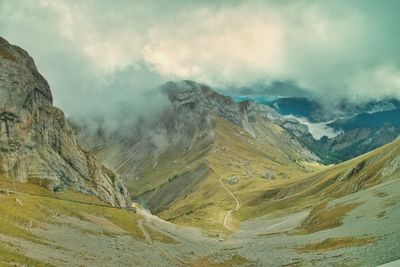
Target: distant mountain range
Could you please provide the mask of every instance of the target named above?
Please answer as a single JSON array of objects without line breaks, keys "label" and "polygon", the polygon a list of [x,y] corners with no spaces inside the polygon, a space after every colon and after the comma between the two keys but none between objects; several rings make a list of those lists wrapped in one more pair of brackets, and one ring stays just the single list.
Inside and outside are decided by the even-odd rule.
[{"label": "distant mountain range", "polygon": [[336,120],[328,125],[333,128],[347,131],[358,128],[371,128],[378,129],[386,125],[390,125],[400,129],[400,109],[393,109],[393,110],[371,113],[363,113],[347,119],[340,119]]},{"label": "distant mountain range", "polygon": [[373,100],[362,103],[352,103],[346,100],[343,100],[337,103],[330,104],[319,101],[314,98],[298,97],[291,97],[273,96],[269,95],[267,96],[259,95],[255,96],[249,95],[238,95],[232,97],[236,102],[249,101],[253,101],[260,104],[267,105],[274,108],[279,113],[282,115],[292,115],[296,117],[303,117],[307,119],[311,122],[320,122],[353,117],[360,114],[367,113],[369,114],[379,112],[389,111],[397,109],[400,109],[400,100],[394,98],[390,98],[379,100]]},{"label": "distant mountain range", "polygon": [[[314,99],[294,97],[283,97],[242,96],[233,98],[238,102],[245,101],[254,101],[260,104],[269,106],[281,115],[290,117],[297,120],[301,123],[307,125],[308,131],[300,133],[296,132],[297,137],[322,159],[323,162],[330,163],[336,163],[347,160],[376,148],[394,140],[400,135],[400,101],[396,99],[392,98],[371,101],[360,104],[356,104],[345,101],[336,104],[328,109],[324,104]],[[319,130],[318,139],[313,132],[314,128]],[[322,135],[324,130],[330,137]]]}]

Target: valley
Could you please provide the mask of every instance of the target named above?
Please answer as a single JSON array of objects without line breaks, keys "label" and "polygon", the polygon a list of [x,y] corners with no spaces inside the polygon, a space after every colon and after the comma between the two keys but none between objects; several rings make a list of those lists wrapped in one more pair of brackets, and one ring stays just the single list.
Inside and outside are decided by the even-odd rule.
[{"label": "valley", "polygon": [[[207,85],[189,80],[172,81],[162,84],[157,90],[167,104],[151,116],[129,121],[115,121],[114,127],[104,127],[103,122],[87,125],[84,120],[67,119],[63,112],[54,106],[49,84],[38,71],[33,60],[26,51],[0,38],[0,121],[0,266],[375,266],[398,260],[400,245],[400,142],[396,115],[399,109],[381,111],[344,120],[335,120],[329,125],[342,133],[316,140],[307,125],[277,109],[274,104],[285,105],[294,101],[304,114],[318,122],[318,106],[311,101],[274,99],[272,106],[247,99],[238,102]],[[317,111],[306,111],[308,105]],[[371,109],[382,106],[375,103]],[[385,121],[389,113],[391,121]]]},{"label": "valley", "polygon": [[[110,132],[100,137],[94,132],[79,131],[77,137],[86,148],[97,147],[91,150],[108,167],[122,174],[132,199],[166,220],[183,225],[197,226],[209,231],[225,231],[220,222],[232,205],[232,193],[243,203],[255,202],[269,188],[299,179],[325,167],[317,163],[318,157],[303,145],[301,141],[291,132],[282,127],[280,123],[275,121],[282,119],[272,109],[249,102],[237,104],[230,98],[217,93],[207,86],[190,81],[168,83],[161,89],[167,92],[171,105],[162,116],[149,126],[143,125],[133,132],[137,134],[123,138],[118,136],[118,132]],[[233,225],[240,223],[236,217],[230,216]],[[252,213],[245,204],[242,209]],[[221,181],[229,190],[221,186]],[[143,136],[140,132],[147,132]]]},{"label": "valley", "polygon": [[[397,190],[400,180],[396,179],[396,175],[379,176],[380,182],[358,183],[358,189],[351,185],[352,190],[340,194],[340,184],[324,181],[321,192],[333,192],[333,195],[322,198],[318,191],[315,197],[306,189],[294,190],[283,198],[275,197],[258,204],[270,212],[245,221],[237,226],[228,219],[226,231],[218,234],[186,226],[179,226],[160,219],[138,206],[135,211],[124,210],[108,207],[98,200],[72,192],[50,194],[47,190],[37,186],[21,183],[17,183],[18,195],[0,195],[1,207],[1,229],[2,251],[7,253],[0,253],[0,262],[7,265],[14,262],[33,263],[38,266],[49,264],[58,266],[72,263],[78,265],[101,265],[102,260],[114,265],[125,265],[136,264],[142,266],[167,266],[272,266],[305,266],[310,265],[323,266],[340,264],[345,258],[348,266],[359,265],[372,266],[395,260],[399,245],[399,236],[398,227],[400,203],[400,194]],[[359,170],[345,173],[351,181],[368,174],[373,177],[379,173],[390,174],[392,170],[379,168],[382,157],[393,156],[400,146],[397,142],[340,166],[317,172],[314,176],[336,177],[345,170]],[[304,177],[297,185],[310,183],[315,177]],[[358,167],[365,160],[370,168]],[[241,208],[237,211],[231,210],[233,216],[241,212]],[[234,199],[230,196],[230,209],[234,203]],[[219,222],[223,226],[224,215]],[[16,196],[21,204],[15,202]],[[275,204],[280,207],[278,213]],[[391,160],[399,160],[396,156]],[[3,183],[12,181],[2,180]],[[309,197],[315,200],[310,202]]]}]

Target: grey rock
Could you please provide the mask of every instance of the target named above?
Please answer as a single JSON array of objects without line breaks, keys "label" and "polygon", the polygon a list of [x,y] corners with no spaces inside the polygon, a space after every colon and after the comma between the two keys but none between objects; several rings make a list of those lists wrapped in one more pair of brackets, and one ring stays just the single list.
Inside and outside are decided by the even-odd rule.
[{"label": "grey rock", "polygon": [[11,176],[20,181],[25,182],[29,181],[46,187],[51,190],[61,190],[68,189],[95,195],[114,206],[129,206],[126,189],[117,175],[99,163],[91,153],[83,150],[76,142],[73,131],[61,110],[53,106],[53,100],[49,85],[42,75],[38,71],[33,60],[26,51],[9,43],[0,37],[0,175]]},{"label": "grey rock", "polygon": [[234,185],[239,183],[239,177],[235,176],[228,178],[228,182],[230,185]]},{"label": "grey rock", "polygon": [[267,170],[265,171],[261,174],[261,176],[262,178],[270,180],[273,179],[275,179],[275,175],[273,171]]}]

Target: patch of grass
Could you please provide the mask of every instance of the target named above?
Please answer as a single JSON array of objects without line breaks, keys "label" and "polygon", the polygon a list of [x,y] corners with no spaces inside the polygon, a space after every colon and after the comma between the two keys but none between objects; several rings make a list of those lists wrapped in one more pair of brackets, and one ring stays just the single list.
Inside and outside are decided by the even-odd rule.
[{"label": "patch of grass", "polygon": [[400,202],[400,196],[396,196],[386,200],[382,203],[384,208],[387,208],[392,207],[396,205]]},{"label": "patch of grass", "polygon": [[96,215],[99,215],[104,214],[102,215],[113,223],[129,233],[133,238],[143,240],[145,239],[142,232],[139,227],[137,222],[141,217],[138,215],[132,212],[128,212],[120,209],[115,209],[105,208],[108,209],[104,212],[99,213]]},{"label": "patch of grass", "polygon": [[[41,186],[36,184],[30,183],[16,182],[16,188],[17,192],[40,196],[44,197],[48,197],[65,200],[69,200],[79,202],[96,204],[101,205],[109,206],[108,204],[103,202],[97,196],[93,195],[85,194],[69,190],[58,192],[53,192]],[[0,177],[0,188],[5,189],[11,189],[13,188],[12,184],[12,180],[8,178]]]},{"label": "patch of grass", "polygon": [[376,215],[377,218],[381,218],[385,217],[386,213],[386,211],[382,211]]},{"label": "patch of grass", "polygon": [[142,177],[140,179],[128,182],[126,186],[132,198],[134,198],[148,191],[159,188],[159,187],[173,179],[197,167],[203,158],[207,156],[212,147],[212,142],[207,138],[201,138],[192,148],[192,149],[183,154],[181,150],[182,144],[170,148],[158,157],[157,164],[153,164],[154,159],[151,157],[144,160],[146,162],[151,163],[143,171]]},{"label": "patch of grass", "polygon": [[190,266],[195,267],[202,267],[206,266],[211,267],[220,267],[241,266],[254,266],[255,262],[249,260],[239,255],[235,254],[230,258],[220,262],[215,261],[209,257],[200,257],[195,259],[190,262]]},{"label": "patch of grass", "polygon": [[[220,206],[216,203],[201,203],[196,200],[194,201],[190,199],[191,203],[194,203],[194,205],[185,205],[185,203],[181,206],[175,206],[172,214],[174,217],[169,217],[170,210],[160,215],[162,219],[166,219],[171,222],[181,225],[193,227],[197,227],[203,230],[217,233],[227,231],[222,225],[223,219],[225,215],[225,210],[222,210]],[[191,197],[195,197],[194,193]]]},{"label": "patch of grass", "polygon": [[385,193],[380,191],[376,191],[375,190],[374,195],[381,198],[388,196],[389,195]]},{"label": "patch of grass", "polygon": [[377,240],[374,238],[358,238],[348,237],[344,237],[342,238],[329,238],[321,242],[313,243],[308,244],[303,247],[296,249],[299,252],[303,253],[307,253],[325,251],[334,250],[347,247],[356,246],[362,246],[370,244],[375,242]]},{"label": "patch of grass", "polygon": [[28,228],[36,227],[40,227],[42,222],[46,222],[48,218],[48,214],[45,213],[40,206],[32,205],[32,203],[19,196],[18,195],[19,199],[23,199],[24,206],[21,206],[16,203],[16,196],[10,196],[8,197],[4,197],[0,199],[0,233],[11,236],[31,241],[31,242],[42,243],[42,241],[30,232]]},{"label": "patch of grass", "polygon": [[[54,193],[35,185],[30,184],[18,183],[17,186],[19,192],[26,192],[8,196],[3,195],[0,199],[0,233],[19,238],[33,242],[42,243],[41,239],[33,234],[30,229],[44,226],[45,224],[57,223],[56,217],[60,216],[75,217],[89,222],[90,220],[82,214],[85,213],[104,218],[123,229],[136,239],[144,240],[144,237],[137,224],[137,220],[142,217],[138,214],[121,209],[115,208],[108,206],[93,196],[72,192]],[[22,202],[22,207],[16,203],[16,197]],[[105,228],[99,221],[99,227]],[[4,184],[0,180],[0,185]]]},{"label": "patch of grass", "polygon": [[0,244],[0,266],[35,266],[39,267],[48,266],[54,266],[47,263],[44,263],[31,258],[27,257],[16,251],[10,248],[9,248],[2,244]]},{"label": "patch of grass", "polygon": [[342,220],[346,215],[346,214],[363,203],[353,203],[338,205],[328,208],[326,207],[326,203],[323,203],[313,208],[308,217],[303,221],[302,226],[302,230],[306,233],[312,233],[341,226],[342,224]]},{"label": "patch of grass", "polygon": [[[253,199],[251,202],[242,197],[242,193],[238,194],[243,200],[243,207],[235,216],[242,221],[265,214],[275,215],[283,212],[288,213],[293,212],[294,208],[301,209],[317,205],[314,203],[319,203],[335,199],[373,186],[391,179],[391,176],[382,177],[382,170],[394,157],[400,153],[400,140],[379,148],[374,151],[338,165],[329,167],[315,173],[301,177],[292,176],[283,184],[279,184],[269,183],[269,188],[252,192]],[[377,197],[385,197],[383,193],[377,193]],[[384,203],[387,205],[393,205],[393,201]]]},{"label": "patch of grass", "polygon": [[144,227],[149,234],[153,240],[168,244],[180,244],[176,240],[165,234],[155,230],[152,228],[145,225],[144,226]]}]

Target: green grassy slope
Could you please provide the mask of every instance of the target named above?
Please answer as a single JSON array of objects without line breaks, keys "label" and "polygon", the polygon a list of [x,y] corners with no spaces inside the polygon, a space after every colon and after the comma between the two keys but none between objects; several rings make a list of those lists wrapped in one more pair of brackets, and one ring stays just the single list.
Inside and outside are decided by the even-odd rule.
[{"label": "green grassy slope", "polygon": [[[283,137],[287,132],[275,124],[259,124],[256,129],[257,133],[264,138],[268,138],[269,142],[252,136],[240,127],[226,120],[216,117],[216,122],[214,146],[208,153],[198,158],[198,162],[208,165],[211,171],[189,194],[177,199],[162,211],[160,213],[161,218],[180,224],[199,227],[209,231],[226,231],[222,224],[227,211],[235,207],[235,201],[220,184],[220,178],[240,200],[243,204],[240,209],[245,208],[246,204],[251,202],[273,185],[278,184],[284,184],[290,181],[297,180],[297,177],[302,177],[323,167],[316,164],[301,162],[302,155],[295,151]],[[274,172],[274,180],[268,180],[261,176],[266,171]],[[232,177],[239,177],[238,183],[230,186],[227,180]],[[234,229],[240,223],[233,219],[230,223]]]},{"label": "green grassy slope", "polygon": [[262,215],[260,214],[272,213],[276,214],[292,212],[306,208],[312,208],[319,204],[342,196],[347,195],[395,178],[400,178],[400,141],[396,141],[364,155],[338,165],[327,168],[314,174],[302,177],[296,180],[290,180],[286,183],[275,185],[263,192],[254,196],[253,200],[244,203],[245,207],[236,213],[237,218],[241,220],[245,220],[255,216],[255,214]]},{"label": "green grassy slope", "polygon": [[[10,194],[0,193],[0,236],[7,238],[30,242],[36,244],[48,247],[53,247],[52,242],[37,235],[31,230],[38,229],[46,229],[46,225],[59,224],[59,218],[77,218],[84,221],[90,220],[93,224],[93,218],[102,218],[118,226],[135,239],[144,241],[144,237],[136,222],[142,217],[137,214],[120,209],[112,207],[91,196],[73,192],[54,193],[36,185],[25,183],[17,183],[18,194]],[[0,248],[0,266],[14,266],[14,264],[24,264],[28,266],[51,266],[46,262],[42,262],[28,257],[14,247],[11,242],[7,243],[3,242]],[[10,179],[0,178],[0,182],[1,188],[12,188]],[[97,223],[101,228],[103,223],[100,219]],[[107,234],[106,227],[103,234]]]}]

